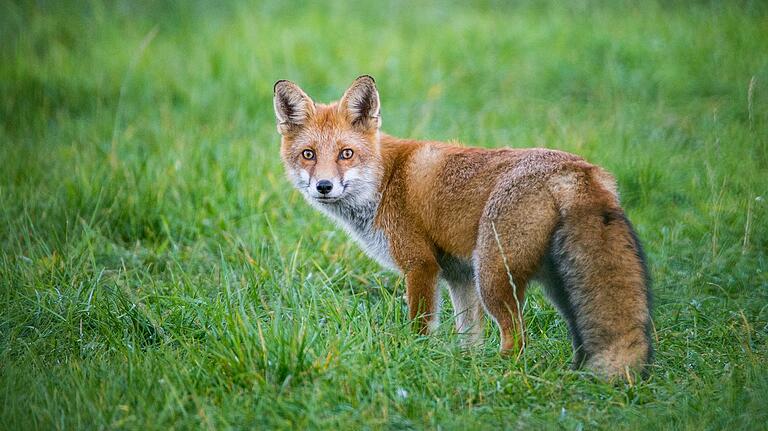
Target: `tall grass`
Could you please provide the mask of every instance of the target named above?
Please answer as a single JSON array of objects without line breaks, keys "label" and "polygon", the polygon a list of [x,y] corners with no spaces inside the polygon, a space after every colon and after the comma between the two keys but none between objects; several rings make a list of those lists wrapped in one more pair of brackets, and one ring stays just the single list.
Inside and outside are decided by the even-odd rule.
[{"label": "tall grass", "polygon": [[[768,57],[767,8],[760,2],[518,2],[257,2],[38,2],[0,2],[0,281],[0,429],[149,428],[492,428],[765,428],[768,421],[768,265]],[[516,360],[497,355],[498,335],[488,322],[486,347],[466,352],[458,345],[446,301],[437,335],[422,338],[411,331],[405,307],[403,280],[370,261],[342,232],[309,208],[283,178],[271,104],[272,83],[281,77],[295,80],[319,100],[335,99],[362,72],[376,76],[382,98],[383,130],[395,135],[459,141],[476,146],[551,147],[578,153],[616,173],[624,203],[645,245],[654,282],[656,359],[649,379],[632,385],[605,383],[569,369],[571,353],[564,322],[535,288],[524,310],[530,336],[525,354]]]}]

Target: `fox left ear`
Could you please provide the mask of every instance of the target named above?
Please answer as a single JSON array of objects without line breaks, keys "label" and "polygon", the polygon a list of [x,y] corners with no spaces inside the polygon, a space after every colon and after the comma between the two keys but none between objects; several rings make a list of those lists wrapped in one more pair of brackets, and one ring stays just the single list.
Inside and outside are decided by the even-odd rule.
[{"label": "fox left ear", "polygon": [[362,127],[365,129],[379,129],[381,124],[380,111],[380,102],[378,92],[373,78],[368,75],[362,75],[356,79],[340,100],[340,106],[347,111],[348,117],[353,125]]},{"label": "fox left ear", "polygon": [[314,103],[310,97],[294,83],[286,80],[280,80],[275,83],[274,88],[274,97],[273,101],[277,124],[278,132],[283,135],[292,129],[303,125],[314,112]]}]

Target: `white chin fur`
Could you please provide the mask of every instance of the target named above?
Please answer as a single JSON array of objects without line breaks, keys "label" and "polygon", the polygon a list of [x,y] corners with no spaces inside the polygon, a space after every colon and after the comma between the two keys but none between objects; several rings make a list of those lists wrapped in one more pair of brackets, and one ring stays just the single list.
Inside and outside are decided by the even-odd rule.
[{"label": "white chin fur", "polygon": [[[302,170],[291,171],[290,176],[296,186],[312,206],[339,222],[344,229],[357,241],[366,253],[387,268],[400,271],[390,254],[388,239],[382,230],[376,228],[373,224],[378,208],[380,198],[379,193],[379,179],[374,170],[354,168],[347,171],[343,181],[333,179],[334,187],[330,194],[322,195],[316,191],[316,180],[311,178],[307,172]],[[321,200],[321,196],[328,200]]]}]

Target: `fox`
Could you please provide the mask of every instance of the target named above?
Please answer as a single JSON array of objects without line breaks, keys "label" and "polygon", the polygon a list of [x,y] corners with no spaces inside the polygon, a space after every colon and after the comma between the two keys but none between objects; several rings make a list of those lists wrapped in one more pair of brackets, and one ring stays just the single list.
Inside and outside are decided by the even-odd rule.
[{"label": "fox", "polygon": [[650,282],[644,252],[633,227],[620,204],[616,180],[610,173],[574,154],[547,148],[474,148],[453,143],[395,138],[381,131],[382,122],[379,93],[373,76],[362,75],[332,104],[315,103],[298,85],[285,79],[275,82],[273,102],[280,141],[280,155],[288,179],[312,206],[342,227],[372,259],[404,276],[408,314],[419,334],[431,334],[437,326],[440,303],[440,279],[447,285],[457,332],[466,345],[475,346],[483,342],[485,312],[499,328],[501,353],[520,355],[527,344],[523,311],[526,289],[531,281],[538,281],[566,324],[573,349],[572,369],[586,369],[604,378],[630,378],[636,371],[645,375],[653,356]]}]

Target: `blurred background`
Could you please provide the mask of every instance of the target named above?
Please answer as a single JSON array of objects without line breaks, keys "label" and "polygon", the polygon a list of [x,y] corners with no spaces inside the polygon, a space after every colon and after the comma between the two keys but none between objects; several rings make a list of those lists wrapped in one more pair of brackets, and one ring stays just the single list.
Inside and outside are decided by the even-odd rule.
[{"label": "blurred background", "polygon": [[[571,1],[302,2],[298,1],[42,1],[0,1],[0,360],[1,414],[11,428],[288,426],[341,427],[596,426],[611,418],[638,426],[745,427],[765,422],[768,277],[766,273],[768,168],[768,7],[762,1]],[[275,80],[292,79],[318,101],[334,101],[361,73],[375,76],[382,100],[383,131],[402,137],[457,141],[478,147],[550,147],[577,153],[615,173],[626,209],[646,246],[655,286],[657,362],[650,382],[638,388],[592,384],[567,371],[571,353],[563,322],[535,288],[525,313],[533,336],[523,364],[512,365],[494,353],[499,340],[489,324],[487,350],[469,358],[457,351],[446,304],[441,335],[426,341],[410,334],[404,316],[403,281],[369,261],[351,241],[307,205],[283,177],[271,98]]]}]

